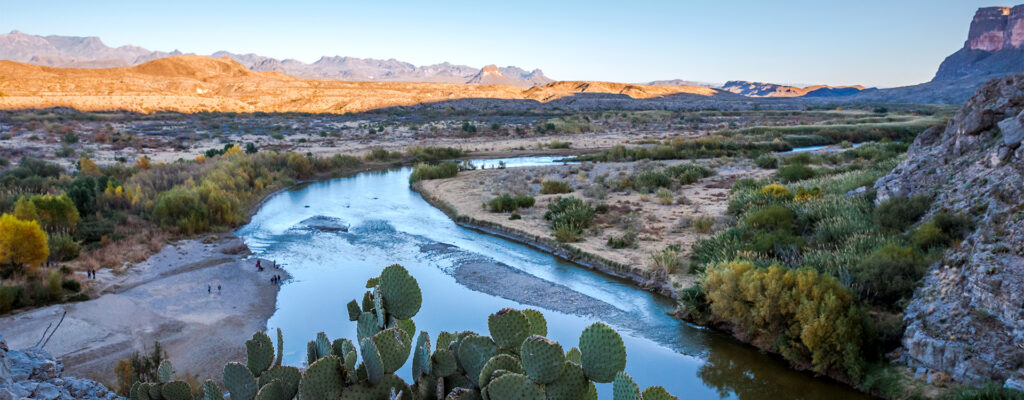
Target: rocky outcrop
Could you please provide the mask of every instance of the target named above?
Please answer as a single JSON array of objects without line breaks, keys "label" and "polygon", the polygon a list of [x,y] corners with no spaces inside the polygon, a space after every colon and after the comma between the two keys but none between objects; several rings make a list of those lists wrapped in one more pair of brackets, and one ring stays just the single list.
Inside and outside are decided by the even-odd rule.
[{"label": "rocky outcrop", "polygon": [[864,91],[871,91],[875,89],[867,88],[859,85],[851,86],[839,86],[817,85],[802,87],[759,82],[739,81],[728,81],[721,88],[722,90],[750,97],[835,97],[848,96],[860,93]]},{"label": "rocky outcrop", "polygon": [[961,243],[948,250],[942,259],[931,267],[923,285],[915,294],[905,313],[907,328],[903,341],[902,356],[911,366],[948,373],[955,380],[974,383],[996,380],[1012,387],[1024,384],[1024,228],[1024,120],[1024,74],[1000,78],[987,83],[942,127],[933,127],[919,135],[909,149],[906,160],[875,184],[879,202],[894,196],[931,195],[934,199],[932,212],[945,209],[973,217],[974,229]]},{"label": "rocky outcrop", "polygon": [[2,336],[0,336],[0,400],[29,399],[63,400],[68,399],[117,399],[122,398],[101,384],[91,380],[62,376],[63,364],[44,350],[32,349],[21,351],[9,350]]},{"label": "rocky outcrop", "polygon": [[978,9],[971,23],[967,40],[960,50],[946,58],[937,71],[934,81],[943,81],[974,77],[1011,74],[1024,72],[1024,4],[1013,7],[988,7]]}]

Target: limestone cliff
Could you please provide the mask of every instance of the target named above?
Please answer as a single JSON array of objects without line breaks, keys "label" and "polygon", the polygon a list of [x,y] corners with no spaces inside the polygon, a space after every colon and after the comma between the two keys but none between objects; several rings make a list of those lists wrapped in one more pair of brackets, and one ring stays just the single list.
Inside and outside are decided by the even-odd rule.
[{"label": "limestone cliff", "polygon": [[[908,327],[902,340],[904,360],[914,367],[945,372],[958,381],[981,383],[991,379],[1024,390],[1024,235],[1024,127],[1024,74],[995,79],[982,86],[944,127],[934,127],[919,135],[909,149],[906,160],[875,184],[879,201],[895,196],[929,195],[934,198],[932,212],[944,209],[971,216],[974,222],[974,231],[959,244],[947,251],[942,260],[933,265],[906,311],[905,318]],[[996,46],[983,32],[975,37],[978,46]]]},{"label": "limestone cliff", "polygon": [[992,7],[980,8],[976,13],[971,23],[967,39],[963,48],[946,58],[939,68],[934,80],[939,81],[958,79],[971,77],[1024,72],[1024,19],[1024,4],[1012,7]]}]

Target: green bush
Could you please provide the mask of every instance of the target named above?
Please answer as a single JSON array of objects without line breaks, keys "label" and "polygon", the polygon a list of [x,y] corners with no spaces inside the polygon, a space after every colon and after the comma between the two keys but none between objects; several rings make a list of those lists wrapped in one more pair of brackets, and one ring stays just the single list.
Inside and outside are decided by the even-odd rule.
[{"label": "green bush", "polygon": [[967,386],[962,387],[947,397],[948,400],[1024,400],[1024,392],[1019,391],[1003,387],[997,383],[991,382],[980,388],[974,388]]},{"label": "green bush", "polygon": [[702,233],[710,233],[714,225],[714,221],[711,217],[704,215],[699,215],[692,221],[692,225],[697,232]]},{"label": "green bush", "polygon": [[[576,197],[561,197],[548,204],[548,210],[544,215],[544,219],[549,221],[556,234],[556,238],[563,242],[570,241],[574,241],[583,231],[591,226],[596,213],[593,207],[589,204]],[[571,240],[562,240],[563,238]]]},{"label": "green bush", "polygon": [[453,177],[457,175],[459,168],[458,163],[451,161],[447,161],[434,165],[422,163],[415,166],[410,177],[410,182],[416,182],[422,180],[440,179]]},{"label": "green bush", "polygon": [[80,245],[70,235],[61,233],[59,234],[50,235],[48,242],[50,250],[50,258],[57,261],[69,261],[77,258],[80,252]]},{"label": "green bush", "polygon": [[892,308],[902,299],[910,296],[927,269],[928,261],[915,249],[889,244],[876,250],[861,261],[852,271],[853,287],[860,293],[860,297],[869,300],[878,307]]},{"label": "green bush", "polygon": [[559,181],[546,181],[542,181],[540,193],[543,194],[558,194],[569,193],[574,190],[565,182]]},{"label": "green bush", "polygon": [[796,216],[793,211],[782,206],[776,205],[771,205],[756,211],[746,217],[746,222],[751,226],[758,229],[771,230],[781,230],[792,231],[795,227]]},{"label": "green bush", "polygon": [[513,196],[509,194],[503,194],[488,201],[488,207],[491,212],[513,212],[520,208],[531,208],[535,203],[535,199],[531,196],[521,195],[523,196]]},{"label": "green bush", "polygon": [[387,162],[401,159],[403,153],[397,152],[390,152],[383,148],[379,147],[375,147],[370,149],[370,152],[366,155],[366,159],[370,161],[383,162]]},{"label": "green bush", "polygon": [[23,290],[22,286],[0,286],[0,314],[4,314],[9,312],[14,309],[19,307],[19,300],[22,296]]},{"label": "green bush", "polygon": [[646,171],[634,176],[631,181],[632,181],[634,189],[644,191],[650,191],[659,188],[669,187],[672,183],[672,179],[667,175],[665,173],[652,171]]},{"label": "green bush", "polygon": [[791,164],[779,168],[776,173],[776,177],[783,182],[786,183],[794,182],[809,179],[815,177],[815,172],[813,169],[802,164]]},{"label": "green bush", "polygon": [[714,171],[708,168],[694,164],[680,164],[665,168],[664,173],[678,180],[680,184],[685,185],[696,183],[700,179],[714,175]]},{"label": "green bush", "polygon": [[70,279],[66,279],[61,282],[61,285],[63,289],[71,293],[76,293],[81,291],[81,285],[78,281]]},{"label": "green bush", "polygon": [[410,161],[415,163],[428,162],[434,162],[462,157],[467,153],[463,150],[458,148],[433,146],[425,147],[414,146],[407,149],[406,154],[410,157]]},{"label": "green bush", "polygon": [[754,162],[758,167],[766,169],[774,169],[778,167],[779,163],[778,158],[771,154],[762,154],[755,159]]},{"label": "green bush", "polygon": [[915,196],[910,198],[899,196],[890,198],[878,205],[873,212],[876,222],[883,229],[890,232],[902,232],[918,221],[928,210],[932,201],[926,196]]},{"label": "green bush", "polygon": [[637,237],[637,233],[630,231],[628,231],[618,236],[613,236],[609,237],[606,243],[607,246],[614,249],[619,249],[633,247],[636,243]]},{"label": "green bush", "polygon": [[175,188],[162,193],[158,197],[153,212],[154,219],[164,227],[175,227],[184,233],[189,235],[207,231],[210,227],[210,210],[201,200],[199,194],[193,190]]}]

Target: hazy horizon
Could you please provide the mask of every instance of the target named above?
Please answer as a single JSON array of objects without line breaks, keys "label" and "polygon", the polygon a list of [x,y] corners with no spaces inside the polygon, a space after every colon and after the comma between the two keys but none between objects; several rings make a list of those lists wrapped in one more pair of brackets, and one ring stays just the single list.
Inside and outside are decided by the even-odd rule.
[{"label": "hazy horizon", "polygon": [[209,54],[220,50],[312,62],[323,56],[393,59],[424,65],[446,62],[480,67],[490,64],[543,70],[551,79],[629,82],[676,79],[716,83],[739,80],[792,84],[862,85],[884,87],[909,85],[931,80],[941,60],[961,47],[976,8],[1001,4],[979,1],[931,1],[885,2],[874,0],[852,4],[822,4],[810,1],[770,2],[734,1],[723,4],[698,4],[652,1],[626,5],[609,2],[566,2],[553,6],[534,1],[518,2],[514,8],[496,4],[459,1],[436,3],[397,2],[386,8],[367,3],[341,4],[312,0],[300,0],[283,7],[261,1],[206,4],[191,0],[169,4],[140,4],[118,1],[87,3],[52,1],[4,3],[0,23],[0,32],[16,30],[35,35],[96,36],[111,48],[130,44],[154,50]]}]

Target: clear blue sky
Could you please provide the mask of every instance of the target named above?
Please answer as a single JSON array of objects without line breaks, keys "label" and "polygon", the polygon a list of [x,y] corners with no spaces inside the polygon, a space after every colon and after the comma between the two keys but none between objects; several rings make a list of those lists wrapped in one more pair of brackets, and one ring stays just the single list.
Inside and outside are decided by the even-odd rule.
[{"label": "clear blue sky", "polygon": [[808,0],[540,1],[331,1],[327,0],[251,1],[212,1],[0,0],[0,31],[20,30],[30,34],[98,36],[111,46],[133,44],[153,50],[174,50],[203,54],[224,50],[312,62],[324,55],[399,59],[420,65],[446,61],[478,67],[488,64],[541,68],[553,79],[578,79],[635,82],[675,78],[714,82],[736,79],[789,83],[859,84],[888,87],[929,81],[943,58],[962,46],[975,8],[1001,4],[974,0]]}]

